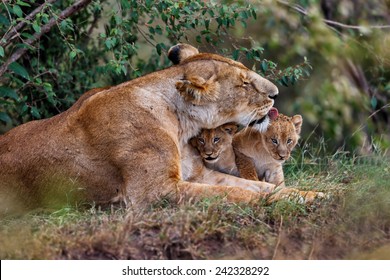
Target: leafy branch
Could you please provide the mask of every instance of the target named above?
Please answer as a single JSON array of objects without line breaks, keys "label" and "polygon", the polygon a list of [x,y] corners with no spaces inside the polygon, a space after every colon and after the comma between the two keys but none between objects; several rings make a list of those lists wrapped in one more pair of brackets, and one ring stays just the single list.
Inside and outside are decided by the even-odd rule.
[{"label": "leafy branch", "polygon": [[[51,30],[53,26],[54,26],[60,22],[76,13],[92,2],[92,0],[79,0],[71,6],[63,11],[56,17],[51,18],[48,23],[44,25],[40,28],[40,32],[36,32],[33,36],[25,41],[24,44],[28,46],[34,44],[45,34]],[[29,49],[25,46],[18,49],[8,57],[8,58],[0,68],[0,78],[7,71],[10,64],[16,61],[22,57]],[[15,35],[17,34],[17,28],[15,32]]]}]

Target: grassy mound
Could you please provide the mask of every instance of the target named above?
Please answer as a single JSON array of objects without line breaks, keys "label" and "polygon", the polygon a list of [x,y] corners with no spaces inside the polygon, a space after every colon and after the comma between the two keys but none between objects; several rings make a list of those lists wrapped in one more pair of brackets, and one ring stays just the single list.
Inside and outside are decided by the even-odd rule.
[{"label": "grassy mound", "polygon": [[309,207],[290,201],[281,201],[266,206],[263,200],[253,206],[228,203],[218,198],[212,198],[198,202],[178,205],[165,200],[142,211],[136,211],[120,209],[100,210],[95,207],[79,209],[75,207],[67,207],[55,212],[36,212],[23,216],[1,219],[0,224],[0,259],[7,259],[390,259],[390,160],[384,156],[366,157],[355,157],[340,153],[330,157],[320,157],[303,153],[298,151],[299,155],[285,167],[287,185],[306,190],[314,189],[325,192],[329,198]]}]

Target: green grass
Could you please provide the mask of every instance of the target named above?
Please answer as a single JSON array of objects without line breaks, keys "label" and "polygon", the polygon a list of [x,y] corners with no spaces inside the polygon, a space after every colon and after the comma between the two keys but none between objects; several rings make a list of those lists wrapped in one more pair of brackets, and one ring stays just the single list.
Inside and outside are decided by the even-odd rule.
[{"label": "green grass", "polygon": [[384,156],[358,157],[343,153],[338,153],[330,157],[321,157],[315,153],[308,154],[298,150],[295,157],[285,167],[287,185],[307,190],[313,189],[325,192],[330,197],[310,206],[304,206],[291,201],[282,201],[266,206],[263,200],[254,205],[228,203],[218,198],[211,198],[198,202],[177,205],[169,201],[163,200],[140,212],[118,209],[100,210],[95,207],[87,208],[68,207],[55,212],[35,212],[23,216],[3,218],[0,222],[0,259],[7,259],[373,259],[390,259],[390,160]]}]

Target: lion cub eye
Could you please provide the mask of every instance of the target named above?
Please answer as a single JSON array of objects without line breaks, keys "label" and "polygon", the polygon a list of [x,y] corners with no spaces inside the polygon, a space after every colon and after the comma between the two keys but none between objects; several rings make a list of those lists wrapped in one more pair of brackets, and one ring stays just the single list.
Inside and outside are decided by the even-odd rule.
[{"label": "lion cub eye", "polygon": [[219,137],[215,137],[214,139],[213,137],[213,141],[215,144],[219,142],[220,140],[220,138]]},{"label": "lion cub eye", "polygon": [[205,140],[202,138],[198,138],[198,142],[202,145],[206,144],[205,143]]},{"label": "lion cub eye", "polygon": [[287,144],[291,144],[292,143],[292,139],[288,139],[287,142]]},{"label": "lion cub eye", "polygon": [[278,144],[278,140],[274,138],[271,138],[272,143],[276,145]]}]

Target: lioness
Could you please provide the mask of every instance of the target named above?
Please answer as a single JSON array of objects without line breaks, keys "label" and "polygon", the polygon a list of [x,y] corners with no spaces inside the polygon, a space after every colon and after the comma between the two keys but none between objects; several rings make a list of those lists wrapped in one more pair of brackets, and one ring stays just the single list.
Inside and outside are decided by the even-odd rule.
[{"label": "lioness", "polygon": [[0,210],[9,211],[56,203],[72,199],[100,203],[110,203],[123,199],[128,205],[139,206],[155,201],[163,196],[169,196],[178,199],[214,195],[225,196],[232,201],[249,201],[260,196],[257,192],[269,192],[275,188],[272,184],[247,180],[210,170],[205,167],[195,149],[188,144],[188,140],[199,133],[201,128],[214,128],[228,122],[236,122],[259,130],[279,91],[276,86],[240,63],[215,54],[201,53],[194,47],[182,43],[170,48],[168,56],[176,65],[110,88],[93,91],[68,110],[50,119],[29,122],[11,130],[0,138]]},{"label": "lioness", "polygon": [[250,128],[245,129],[236,134],[233,141],[233,146],[237,155],[236,162],[240,177],[252,180],[262,180],[283,187],[285,186],[283,169],[282,165],[290,156],[299,139],[303,120],[301,115],[295,115],[292,117],[288,117],[280,113],[276,119],[271,121],[266,131],[261,133]]}]

